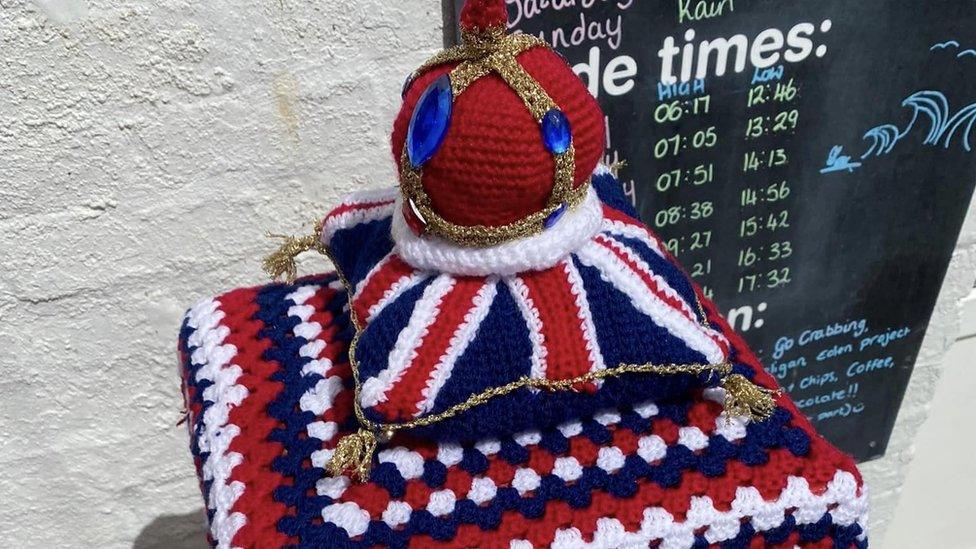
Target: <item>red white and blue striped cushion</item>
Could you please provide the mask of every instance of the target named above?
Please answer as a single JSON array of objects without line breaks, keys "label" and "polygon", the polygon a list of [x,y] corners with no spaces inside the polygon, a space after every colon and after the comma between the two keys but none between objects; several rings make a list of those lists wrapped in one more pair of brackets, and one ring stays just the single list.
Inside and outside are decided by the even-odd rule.
[{"label": "red white and blue striped cushion", "polygon": [[[362,386],[360,401],[368,418],[381,422],[403,422],[442,412],[489,388],[502,386],[525,377],[560,381],[627,364],[721,364],[729,361],[729,345],[725,336],[703,318],[692,284],[664,250],[658,238],[627,213],[602,202],[594,191],[584,207],[595,208],[599,225],[578,247],[544,269],[476,276],[413,268],[402,256],[390,233],[398,212],[395,189],[352,196],[325,219],[323,240],[355,291],[351,302],[362,331],[356,354]],[[452,420],[425,429],[423,434],[445,440],[472,440],[483,436],[507,434],[538,424],[547,424],[608,406],[633,403],[638,399],[665,398],[717,380],[714,376],[644,374],[592,383],[585,396],[525,390],[496,400]],[[594,188],[608,192],[619,185],[608,172],[595,177]]]}]

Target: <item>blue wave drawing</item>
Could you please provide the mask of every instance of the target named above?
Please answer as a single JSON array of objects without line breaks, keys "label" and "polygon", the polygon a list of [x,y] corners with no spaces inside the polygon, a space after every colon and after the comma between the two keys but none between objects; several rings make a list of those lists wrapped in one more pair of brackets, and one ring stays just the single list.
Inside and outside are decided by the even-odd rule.
[{"label": "blue wave drawing", "polygon": [[928,130],[924,142],[927,146],[942,146],[946,149],[951,147],[957,136],[961,136],[962,146],[966,152],[972,152],[972,139],[971,135],[976,124],[976,102],[950,116],[951,111],[948,100],[942,92],[926,90],[917,92],[904,100],[902,106],[913,109],[912,120],[902,130],[892,124],[881,125],[871,129],[864,135],[863,140],[871,140],[871,145],[861,158],[862,160],[870,156],[881,156],[891,153],[897,143],[910,133],[922,121],[928,121]]},{"label": "blue wave drawing", "polygon": [[861,157],[862,160],[873,154],[877,156],[885,155],[890,153],[895,145],[903,136],[900,129],[896,126],[891,124],[886,124],[871,129],[863,136],[863,140],[872,139],[873,143],[869,149]]},{"label": "blue wave drawing", "polygon": [[907,98],[903,101],[902,106],[913,108],[914,112],[912,121],[906,128],[902,136],[911,131],[921,115],[927,116],[931,123],[929,131],[924,143],[928,145],[933,145],[937,143],[944,130],[949,111],[948,101],[943,93],[935,91],[920,91]]},{"label": "blue wave drawing", "polygon": [[950,47],[954,47],[956,48],[960,47],[960,42],[953,40],[948,40],[948,41],[941,43],[936,44],[931,47],[929,51],[934,51],[938,49],[946,49]]},{"label": "blue wave drawing", "polygon": [[[902,106],[912,110],[912,118],[903,128],[893,124],[883,124],[870,129],[863,135],[862,140],[870,143],[867,149],[860,157],[862,161],[872,156],[878,157],[890,154],[896,146],[901,141],[918,126],[928,122],[927,132],[923,145],[948,149],[959,140],[965,152],[972,152],[972,135],[976,126],[976,103],[971,104],[952,114],[948,100],[942,91],[924,90],[915,93],[904,99]],[[851,157],[843,154],[843,147],[838,145],[831,150],[821,173],[847,171],[852,173],[863,164],[851,161]],[[952,39],[930,46],[930,51],[961,47],[960,42]],[[969,48],[956,54],[957,58],[976,57],[976,48]]]},{"label": "blue wave drawing", "polygon": [[964,149],[968,152],[972,152],[971,139],[972,131],[976,122],[976,104],[972,104],[958,112],[946,125],[944,133],[944,147],[948,149],[957,131],[961,128],[966,127],[962,132],[963,144]]},{"label": "blue wave drawing", "polygon": [[967,152],[972,152],[971,138],[970,134],[976,121],[976,103],[969,105],[950,117],[950,110],[948,101],[943,93],[934,91],[921,91],[909,97],[903,102],[903,106],[914,108],[915,112],[912,125],[906,128],[905,134],[911,130],[920,113],[929,118],[931,126],[924,144],[936,146],[940,143],[947,149],[951,146],[954,138],[961,128],[965,127],[962,133],[963,147]]}]

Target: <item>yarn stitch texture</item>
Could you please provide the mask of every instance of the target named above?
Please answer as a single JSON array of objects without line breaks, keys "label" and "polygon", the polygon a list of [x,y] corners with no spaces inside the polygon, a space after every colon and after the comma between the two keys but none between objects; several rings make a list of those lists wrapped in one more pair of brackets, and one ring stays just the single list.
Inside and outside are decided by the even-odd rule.
[{"label": "yarn stitch texture", "polygon": [[[708,547],[866,547],[867,494],[853,461],[826,443],[786,397],[780,397],[774,418],[760,424],[723,415],[721,389],[696,390],[686,397],[608,409],[552,427],[463,445],[408,438],[397,439],[378,456],[371,483],[357,484],[344,477],[326,477],[324,467],[341,434],[353,431],[351,376],[345,353],[352,334],[343,293],[333,274],[303,279],[294,284],[239,290],[199,304],[186,316],[181,342],[193,453],[200,472],[214,547],[601,547],[608,548],[658,545],[665,548]],[[710,319],[729,335],[738,372],[769,388],[776,386],[738,336],[732,334],[711,303],[704,301]]]},{"label": "yarn stitch texture", "polygon": [[[356,431],[348,347],[353,335],[348,307],[371,324],[394,331],[416,312],[439,334],[437,351],[423,357],[426,374],[402,387],[412,398],[387,399],[385,405],[407,414],[436,408],[438,399],[459,398],[470,391],[445,365],[491,355],[521,360],[537,375],[562,375],[580,363],[556,359],[562,353],[584,359],[589,368],[616,362],[625,350],[599,339],[601,333],[621,334],[627,319],[602,318],[593,308],[616,298],[642,316],[646,310],[669,311],[677,319],[700,313],[690,304],[701,301],[706,317],[697,325],[715,332],[736,372],[771,390],[777,385],[707,299],[675,267],[653,235],[634,221],[620,193],[600,192],[604,208],[603,230],[584,251],[538,279],[528,275],[495,280],[420,272],[386,250],[337,246],[334,251],[355,284],[352,299],[333,274],[232,292],[200,303],[186,315],[179,342],[192,450],[206,504],[212,547],[325,547],[693,547],[867,547],[867,492],[853,461],[822,439],[786,396],[778,397],[776,413],[765,423],[725,415],[723,390],[690,378],[661,390],[662,378],[653,379],[657,396],[640,398],[641,380],[630,379],[613,387],[613,379],[558,404],[583,409],[608,390],[614,403],[536,427],[517,429],[519,413],[498,416],[511,424],[495,433],[460,442],[400,433],[378,453],[369,484],[326,475],[324,468],[341,436]],[[382,194],[345,203],[326,220],[324,233],[335,236],[352,225],[368,239],[390,238],[390,218],[377,212],[393,205]],[[574,330],[558,337],[559,345],[546,346],[551,293],[537,288],[556,274],[565,290]],[[508,342],[504,323],[492,321],[498,310],[522,317],[530,335]],[[498,374],[490,370],[462,378],[473,385],[498,383]],[[594,263],[612,260],[629,268],[612,271],[607,282]],[[426,293],[431,298],[427,309],[399,311],[398,302],[419,303]],[[599,289],[585,301],[577,290],[589,280]],[[671,287],[652,300],[651,283]],[[674,348],[691,349],[683,339],[672,336]],[[618,288],[642,289],[640,300]],[[472,303],[471,307],[451,308],[454,299]],[[436,327],[448,313],[450,330]]]},{"label": "yarn stitch texture", "polygon": [[[730,348],[726,337],[703,319],[691,281],[671,260],[656,237],[638,222],[633,212],[617,210],[601,202],[598,195],[619,193],[620,185],[609,172],[600,169],[593,177],[593,191],[584,208],[547,233],[492,248],[476,250],[418,239],[410,232],[395,229],[403,223],[402,208],[373,196],[350,199],[325,218],[323,241],[355,292],[352,301],[361,332],[355,354],[361,386],[360,403],[367,419],[377,423],[403,423],[444,412],[485,391],[525,378],[560,381],[627,364],[726,364]],[[604,407],[679,394],[694,386],[716,386],[720,376],[705,374],[632,375],[603,380],[581,388],[585,394],[531,390],[516,391],[437,424],[413,429],[423,436],[459,441],[509,434],[539,424],[551,424]],[[543,248],[537,268],[508,275],[465,276],[435,271],[400,272],[420,253],[401,257],[403,246],[426,247],[426,261],[437,254],[444,265],[467,265],[469,273],[480,259],[485,273],[511,250],[531,256],[534,243],[567,244],[560,236],[578,227],[584,228],[570,250],[550,254]],[[590,223],[577,223],[577,216]]]},{"label": "yarn stitch texture", "polygon": [[[555,160],[544,144],[538,124],[515,91],[496,74],[490,74],[477,80],[456,99],[450,130],[436,154],[423,168],[423,186],[434,210],[451,223],[466,226],[498,226],[512,223],[544,209],[552,193]],[[570,121],[575,149],[576,169],[573,181],[575,187],[583,184],[596,167],[604,151],[605,118],[600,107],[565,62],[549,49],[538,47],[526,51],[517,57],[518,62],[548,93]],[[392,150],[399,171],[410,119],[422,94],[437,78],[452,71],[458,63],[446,63],[423,73],[409,84],[401,109],[393,127]]]}]

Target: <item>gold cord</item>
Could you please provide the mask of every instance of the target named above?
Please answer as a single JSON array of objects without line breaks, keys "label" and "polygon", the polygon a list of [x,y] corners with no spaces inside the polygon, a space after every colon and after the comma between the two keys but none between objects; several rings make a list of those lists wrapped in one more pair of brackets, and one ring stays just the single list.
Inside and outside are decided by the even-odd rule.
[{"label": "gold cord", "polygon": [[775,411],[776,407],[775,397],[782,395],[781,391],[775,391],[767,389],[756,384],[741,374],[732,374],[724,377],[721,382],[721,386],[725,389],[726,395],[724,406],[729,422],[734,417],[749,417],[763,421],[771,417]]},{"label": "gold cord", "polygon": [[551,392],[568,391],[579,392],[589,383],[630,374],[643,374],[676,375],[681,374],[696,375],[713,372],[722,376],[731,372],[732,366],[728,364],[707,365],[703,364],[674,364],[664,365],[644,364],[642,365],[623,365],[613,368],[588,373],[571,379],[557,380],[524,377],[505,385],[491,388],[470,397],[465,401],[455,405],[441,413],[429,415],[412,421],[398,424],[378,424],[370,422],[372,426],[382,431],[395,431],[425,427],[448,420],[497,398],[505,396],[524,388],[539,389]]},{"label": "gold cord", "polygon": [[341,438],[331,458],[325,467],[331,476],[337,476],[348,473],[351,479],[366,482],[369,478],[373,456],[376,451],[378,443],[374,432],[362,428],[359,431]]},{"label": "gold cord", "polygon": [[284,279],[289,284],[294,282],[297,277],[297,270],[296,258],[303,253],[314,250],[326,256],[325,248],[320,239],[322,228],[322,221],[316,224],[315,233],[302,237],[298,237],[274,234],[269,233],[267,237],[280,239],[284,241],[278,249],[264,259],[263,264],[264,269],[271,279],[276,281]]},{"label": "gold cord", "polygon": [[[553,392],[570,391],[578,392],[587,384],[597,381],[631,374],[686,375],[716,374],[722,379],[720,383],[726,392],[725,407],[729,421],[732,417],[744,416],[756,421],[764,421],[772,415],[776,408],[774,397],[780,393],[758,386],[742,375],[731,374],[732,364],[724,363],[713,365],[702,364],[636,365],[623,365],[610,369],[602,370],[565,380],[554,380],[524,377],[506,385],[491,388],[481,393],[470,396],[467,400],[441,412],[403,423],[376,423],[365,418],[357,396],[354,404],[357,418],[363,427],[360,431],[342,439],[327,467],[331,474],[336,475],[347,472],[361,481],[368,480],[372,462],[372,454],[376,449],[376,433],[384,433],[384,438],[389,439],[398,431],[425,427],[448,420],[498,398],[508,395],[520,389],[531,388]],[[358,368],[354,366],[353,371],[358,373]]]}]

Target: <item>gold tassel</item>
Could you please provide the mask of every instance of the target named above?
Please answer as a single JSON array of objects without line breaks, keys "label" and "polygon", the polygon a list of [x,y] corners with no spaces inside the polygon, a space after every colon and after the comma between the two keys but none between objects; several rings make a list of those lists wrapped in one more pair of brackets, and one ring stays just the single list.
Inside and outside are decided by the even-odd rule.
[{"label": "gold tassel", "polygon": [[284,280],[290,284],[294,282],[297,277],[297,271],[296,258],[301,254],[313,250],[321,251],[321,245],[318,234],[314,234],[303,237],[298,237],[269,234],[268,237],[283,239],[282,243],[278,250],[266,257],[263,262],[264,269],[273,280]]},{"label": "gold tassel", "polygon": [[330,475],[337,476],[349,473],[351,478],[364,482],[368,481],[372,464],[373,457],[378,445],[376,435],[372,432],[361,428],[357,433],[344,436],[339,442],[326,468]]},{"label": "gold tassel", "polygon": [[615,178],[619,178],[620,171],[625,168],[628,164],[626,160],[617,160],[608,167],[608,168],[611,173]]},{"label": "gold tassel", "polygon": [[764,421],[770,418],[776,409],[775,397],[780,395],[780,392],[767,389],[756,384],[740,374],[733,374],[725,377],[721,383],[726,392],[725,405],[726,414],[730,417],[747,416],[756,421]]}]

